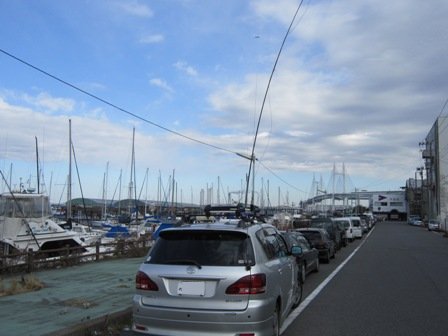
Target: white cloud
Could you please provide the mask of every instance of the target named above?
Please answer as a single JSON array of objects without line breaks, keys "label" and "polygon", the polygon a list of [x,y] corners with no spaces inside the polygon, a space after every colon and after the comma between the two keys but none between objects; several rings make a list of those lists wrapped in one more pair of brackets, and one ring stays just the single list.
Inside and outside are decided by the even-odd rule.
[{"label": "white cloud", "polygon": [[185,62],[181,61],[179,61],[175,63],[174,66],[176,69],[180,70],[190,76],[197,76],[198,74],[196,69],[189,65]]},{"label": "white cloud", "polygon": [[150,7],[137,1],[132,1],[128,0],[130,1],[126,1],[118,3],[117,2],[117,6],[124,11],[129,14],[135,16],[148,18],[153,16],[153,12]]},{"label": "white cloud", "polygon": [[[446,98],[448,69],[446,58],[448,47],[446,41],[448,2],[437,0],[425,3],[414,0],[376,1],[341,0],[305,2],[277,65],[263,111],[255,153],[268,167],[297,181],[306,173],[331,171],[333,163],[344,163],[352,176],[394,181],[390,185],[402,185],[409,173],[421,160],[418,144],[426,136]],[[232,151],[250,152],[265,90],[277,51],[298,3],[294,0],[252,0],[250,8],[229,1],[207,6],[194,2],[123,2],[119,15],[84,26],[89,29],[97,28],[103,34],[90,36],[95,52],[86,45],[77,51],[92,63],[74,61],[84,59],[75,54],[70,58],[62,52],[69,49],[60,36],[38,33],[52,43],[61,46],[61,57],[68,57],[67,69],[56,69],[59,73],[80,74],[86,83],[107,83],[107,87],[99,88],[107,99],[131,111],[148,115],[162,125],[174,125],[179,132]],[[60,83],[41,82],[34,74],[21,73],[21,64],[14,68],[6,61],[1,66],[4,90],[11,90],[17,84],[26,95],[3,93],[0,118],[10,143],[21,143],[20,149],[27,147],[18,134],[30,134],[51,125],[51,139],[60,142],[66,135],[67,113],[73,116],[78,152],[88,165],[129,154],[131,126],[138,121],[87,98],[81,102],[78,95],[59,97]],[[140,122],[142,144],[138,144],[145,156],[157,157],[151,164],[174,167],[191,165],[186,179],[212,179],[225,171],[237,185],[246,172],[246,161],[224,155],[215,149],[202,151],[201,146],[170,134],[163,134],[153,139],[154,128]],[[175,86],[187,75],[197,79],[200,73],[201,80],[190,86]],[[166,13],[170,20],[132,20],[152,16],[156,13]],[[44,87],[47,93],[37,94],[29,93],[30,87]],[[30,21],[27,33],[30,37],[40,26]],[[121,144],[107,137],[105,133],[116,134]],[[209,28],[217,13],[222,13],[217,24]],[[79,34],[72,36],[84,42],[85,36]],[[135,40],[150,46],[135,45]],[[59,120],[56,113],[65,114]],[[18,44],[23,42],[14,36]]]},{"label": "white cloud", "polygon": [[375,136],[379,135],[378,134],[372,133],[365,133],[353,132],[355,133],[345,134],[340,134],[336,136],[335,141],[340,142],[341,145],[348,146],[363,146],[375,142]]},{"label": "white cloud", "polygon": [[[331,3],[324,2],[310,3],[301,12],[300,19],[288,39],[275,72],[265,107],[260,130],[272,129],[271,140],[266,151],[261,140],[257,145],[257,151],[265,151],[265,159],[272,163],[272,168],[284,169],[279,162],[296,162],[290,165],[291,170],[330,168],[333,162],[345,162],[355,176],[375,176],[379,180],[405,178],[410,166],[414,166],[419,154],[417,144],[426,136],[446,96],[446,86],[441,78],[448,74],[442,55],[448,54],[447,45],[439,42],[432,48],[432,43],[443,40],[440,27],[446,27],[443,16],[434,13],[431,6],[414,1],[396,1],[391,7],[379,5],[377,1],[344,1]],[[245,75],[244,80],[224,85],[210,95],[210,102],[216,112],[211,118],[214,125],[227,125],[232,128],[252,130],[253,120],[257,118],[268,77],[266,73]],[[257,1],[252,4],[266,23],[270,17],[280,21],[286,29],[297,4],[292,1]],[[314,163],[307,166],[305,162]]]},{"label": "white cloud", "polygon": [[149,44],[160,43],[164,41],[164,36],[161,34],[154,34],[150,35],[147,35],[141,38],[139,42],[143,44]]},{"label": "white cloud", "polygon": [[75,102],[73,99],[63,98],[56,98],[45,92],[41,92],[36,96],[25,95],[24,100],[33,105],[37,107],[42,108],[47,111],[52,112],[72,112],[75,106]]},{"label": "white cloud", "polygon": [[150,80],[150,84],[157,87],[162,89],[170,93],[174,92],[174,90],[170,87],[166,81],[159,78],[153,78],[151,79]]}]

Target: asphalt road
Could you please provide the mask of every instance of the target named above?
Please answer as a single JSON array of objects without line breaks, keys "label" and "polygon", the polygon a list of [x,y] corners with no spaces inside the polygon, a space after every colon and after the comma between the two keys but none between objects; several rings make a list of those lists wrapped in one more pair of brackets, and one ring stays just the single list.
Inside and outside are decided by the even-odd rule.
[{"label": "asphalt road", "polygon": [[[394,335],[413,336],[448,335],[448,238],[444,238],[441,233],[429,232],[423,228],[410,226],[402,222],[379,222],[367,237],[359,240],[340,250],[335,259],[328,265],[322,264],[319,273],[309,275],[305,283],[304,302],[292,313],[281,336],[327,336]],[[331,280],[325,279],[333,273]],[[336,275],[332,272],[339,269]]]}]

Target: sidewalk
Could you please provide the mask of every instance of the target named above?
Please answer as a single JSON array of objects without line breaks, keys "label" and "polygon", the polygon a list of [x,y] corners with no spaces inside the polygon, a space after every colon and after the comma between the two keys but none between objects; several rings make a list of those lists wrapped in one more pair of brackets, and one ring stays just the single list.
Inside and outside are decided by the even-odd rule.
[{"label": "sidewalk", "polygon": [[33,273],[33,275],[43,283],[45,287],[38,291],[8,296],[0,297],[0,335],[28,335],[32,336],[43,335],[73,335],[75,330],[84,325],[88,325],[95,321],[105,321],[112,318],[116,318],[124,313],[129,313],[135,288],[135,277],[138,267],[144,258],[129,258],[107,261],[94,262],[78,266],[54,270]]}]

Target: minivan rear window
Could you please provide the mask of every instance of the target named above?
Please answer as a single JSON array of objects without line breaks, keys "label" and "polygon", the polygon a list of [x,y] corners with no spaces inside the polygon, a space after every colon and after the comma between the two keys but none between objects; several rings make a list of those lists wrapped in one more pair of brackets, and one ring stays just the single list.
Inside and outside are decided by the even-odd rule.
[{"label": "minivan rear window", "polygon": [[242,232],[211,230],[167,230],[160,232],[159,238],[151,250],[146,262],[152,264],[186,265],[193,264],[203,266],[245,266],[254,264],[254,257],[252,245],[249,236]]}]

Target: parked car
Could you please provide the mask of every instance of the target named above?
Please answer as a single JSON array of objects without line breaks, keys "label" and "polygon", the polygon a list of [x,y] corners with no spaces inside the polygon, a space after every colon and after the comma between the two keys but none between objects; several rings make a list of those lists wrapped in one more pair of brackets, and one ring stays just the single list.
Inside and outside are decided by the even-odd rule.
[{"label": "parked car", "polygon": [[364,234],[369,232],[369,227],[366,219],[362,217],[360,217],[361,227],[363,235]]},{"label": "parked car", "polygon": [[410,215],[408,218],[408,223],[409,225],[418,226],[423,226],[423,223],[420,217],[421,216],[415,215]]},{"label": "parked car", "polygon": [[436,220],[432,220],[432,219],[428,221],[427,228],[430,231],[434,230],[436,231],[440,230],[440,222]]},{"label": "parked car", "polygon": [[301,297],[301,285],[296,258],[302,251],[299,247],[293,247],[290,251],[284,239],[275,227],[267,224],[243,225],[239,224],[219,223],[194,224],[166,229],[162,231],[136,274],[136,292],[133,299],[133,331],[138,333],[164,335],[224,335],[251,334],[271,336],[280,334],[280,328],[290,311],[299,304]]},{"label": "parked car", "polygon": [[375,224],[375,218],[372,213],[365,213],[360,216],[366,223],[368,231],[370,231],[373,227]]},{"label": "parked car", "polygon": [[347,236],[347,231],[344,223],[340,222],[334,221],[338,227],[340,232],[341,238],[341,245],[344,247],[348,245],[349,240]]},{"label": "parked car", "polygon": [[319,259],[326,263],[330,263],[330,258],[334,258],[336,251],[334,241],[330,238],[328,233],[326,230],[319,228],[303,228],[295,230],[301,233],[310,242],[312,247],[316,248],[319,252]]},{"label": "parked car", "polygon": [[333,218],[333,221],[339,225],[345,228],[345,238],[348,242],[352,242],[355,237],[353,234],[353,224],[349,217],[337,217]]},{"label": "parked car", "polygon": [[301,246],[302,253],[295,257],[299,267],[299,272],[301,279],[302,283],[304,283],[307,275],[312,271],[317,272],[319,271],[319,251],[315,248],[311,247],[310,243],[308,241],[300,232],[291,231],[282,233],[287,243],[291,248],[294,246]]},{"label": "parked car", "polygon": [[325,229],[335,244],[335,249],[338,250],[342,247],[342,240],[343,230],[340,230],[340,228],[337,224],[333,222],[331,218],[316,218],[311,220],[311,224],[310,227],[313,227]]},{"label": "parked car", "polygon": [[349,217],[353,227],[353,234],[354,238],[362,238],[363,236],[363,232],[361,222],[361,218],[356,216],[351,216],[353,217]]}]

